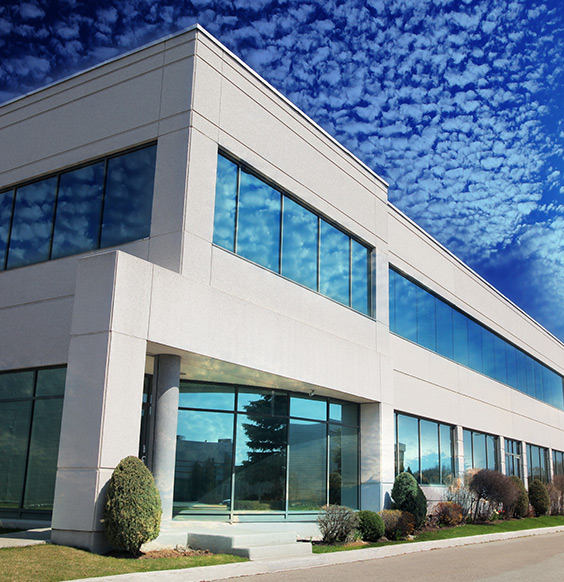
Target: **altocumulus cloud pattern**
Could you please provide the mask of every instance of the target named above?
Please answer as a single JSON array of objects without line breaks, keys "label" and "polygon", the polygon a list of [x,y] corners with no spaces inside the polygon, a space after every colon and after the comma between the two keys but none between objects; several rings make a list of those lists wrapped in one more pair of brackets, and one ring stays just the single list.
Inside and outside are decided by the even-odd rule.
[{"label": "altocumulus cloud pattern", "polygon": [[7,1],[0,8],[0,100],[5,101],[57,79],[199,22],[375,171],[390,182],[390,200],[561,339],[564,338],[564,159],[564,64],[564,11],[558,0],[467,0],[352,0],[286,1],[132,0],[91,2],[84,0]]}]

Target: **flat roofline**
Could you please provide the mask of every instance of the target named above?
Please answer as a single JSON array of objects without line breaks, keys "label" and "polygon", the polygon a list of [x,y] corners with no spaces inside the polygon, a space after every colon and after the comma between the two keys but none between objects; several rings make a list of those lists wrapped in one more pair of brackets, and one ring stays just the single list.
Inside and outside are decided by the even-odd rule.
[{"label": "flat roofline", "polygon": [[388,200],[388,208],[424,236],[430,243],[437,247],[445,254],[470,274],[492,291],[502,300],[508,304],[526,318],[529,322],[534,324],[541,331],[547,335],[564,349],[564,343],[529,314],[516,304],[456,255],[392,203]]}]

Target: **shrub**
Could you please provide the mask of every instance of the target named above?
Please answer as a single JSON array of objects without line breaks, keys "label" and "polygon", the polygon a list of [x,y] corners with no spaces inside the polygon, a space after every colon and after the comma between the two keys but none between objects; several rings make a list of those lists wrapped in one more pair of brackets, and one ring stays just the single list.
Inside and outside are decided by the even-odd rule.
[{"label": "shrub", "polygon": [[396,477],[392,490],[391,495],[393,501],[392,508],[411,513],[414,518],[416,527],[421,527],[425,522],[427,511],[427,502],[424,494],[411,473],[403,472]]},{"label": "shrub", "polygon": [[474,494],[470,489],[469,485],[472,477],[472,473],[465,473],[462,477],[456,478],[451,478],[444,496],[445,501],[455,503],[461,508],[462,516],[462,520],[465,521],[472,515],[474,506],[476,499]]},{"label": "shrub", "polygon": [[538,479],[534,479],[529,486],[529,501],[533,508],[537,517],[548,513],[550,506],[550,499],[545,484]]},{"label": "shrub", "polygon": [[548,486],[547,488],[550,500],[550,513],[553,515],[564,515],[564,475],[556,475],[553,480]]},{"label": "shrub", "polygon": [[160,496],[154,482],[153,476],[140,459],[130,456],[122,460],[115,469],[108,484],[103,518],[107,540],[114,549],[127,551],[135,555],[139,554],[141,545],[156,538],[160,532],[161,507]]},{"label": "shrub", "polygon": [[353,510],[345,506],[337,505],[327,505],[317,519],[323,542],[330,544],[349,541],[353,538],[355,532],[358,524],[358,516]]},{"label": "shrub", "polygon": [[440,502],[435,507],[432,514],[435,521],[439,526],[455,526],[461,524],[463,521],[463,510],[461,506],[453,502]]},{"label": "shrub", "polygon": [[470,488],[474,493],[477,499],[474,514],[474,522],[481,512],[481,516],[486,518],[491,517],[494,510],[498,510],[501,504],[505,508],[513,506],[518,497],[518,491],[514,483],[506,476],[497,471],[486,469],[482,469],[475,474],[470,483]]},{"label": "shrub", "polygon": [[359,522],[358,527],[358,531],[362,540],[370,542],[376,542],[384,535],[385,529],[384,523],[380,515],[373,511],[363,510],[358,512],[358,516]]},{"label": "shrub", "polygon": [[415,531],[415,520],[412,514],[408,512],[399,510],[382,510],[379,514],[383,521],[385,529],[385,536],[390,540],[397,540],[405,538],[410,535]]},{"label": "shrub", "polygon": [[529,498],[526,490],[524,485],[522,481],[519,477],[514,475],[508,478],[515,484],[517,488],[518,494],[516,501],[510,509],[508,513],[512,516],[516,518],[522,518],[528,515],[529,502]]}]

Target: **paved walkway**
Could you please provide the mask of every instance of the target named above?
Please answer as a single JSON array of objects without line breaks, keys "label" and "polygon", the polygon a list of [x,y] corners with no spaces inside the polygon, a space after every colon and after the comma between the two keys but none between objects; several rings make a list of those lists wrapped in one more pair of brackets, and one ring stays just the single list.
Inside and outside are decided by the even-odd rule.
[{"label": "paved walkway", "polygon": [[[369,579],[376,577],[391,582],[413,578],[420,581],[427,580],[452,580],[453,574],[459,582],[485,580],[500,582],[536,581],[541,582],[564,579],[564,553],[551,557],[545,566],[556,573],[554,578],[533,575],[533,567],[543,555],[541,549],[555,546],[564,552],[564,526],[427,542],[422,542],[314,555],[300,558],[239,563],[178,570],[125,574],[114,576],[83,579],[79,582],[209,582],[250,575],[252,580],[274,582],[307,580],[325,582],[347,579],[368,577],[368,572],[373,572]],[[0,547],[45,543],[49,536],[49,530],[31,530],[27,532],[0,535]],[[462,554],[455,549],[495,541],[504,543],[491,545],[491,558],[481,559],[469,548],[465,548],[469,569],[464,570],[461,566]],[[509,554],[510,559],[521,565],[520,573],[493,575],[490,566]],[[377,559],[394,557],[400,559],[403,555],[401,566],[393,565],[390,560],[385,560],[386,566],[392,565],[391,572],[399,574],[397,578],[380,576],[384,563],[373,563]],[[520,551],[508,550],[506,545],[520,540],[525,541],[524,547],[530,549],[537,558],[533,563]],[[422,565],[416,567],[412,574],[407,573],[421,560],[425,561],[424,553],[430,565],[429,577],[422,578]],[[352,574],[352,564],[368,564],[358,576]],[[448,548],[448,552],[429,552],[427,551]],[[337,569],[327,569],[323,566],[335,566]],[[408,559],[409,554],[419,554]],[[315,572],[303,572],[314,568]],[[467,572],[462,578],[460,572]]]}]

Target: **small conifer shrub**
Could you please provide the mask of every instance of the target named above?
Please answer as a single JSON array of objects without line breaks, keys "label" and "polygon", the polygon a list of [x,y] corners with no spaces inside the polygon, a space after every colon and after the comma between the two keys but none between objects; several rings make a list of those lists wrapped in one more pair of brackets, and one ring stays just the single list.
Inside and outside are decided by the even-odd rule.
[{"label": "small conifer shrub", "polygon": [[363,510],[358,512],[359,525],[358,526],[358,531],[362,540],[369,542],[376,542],[384,535],[385,529],[384,523],[380,515],[373,511]]},{"label": "small conifer shrub", "polygon": [[550,500],[547,489],[544,483],[538,479],[534,479],[529,486],[529,501],[533,508],[537,517],[541,515],[547,514],[550,508]]},{"label": "small conifer shrub", "polygon": [[415,520],[415,527],[419,528],[425,523],[427,512],[427,502],[424,494],[411,473],[403,472],[398,475],[395,479],[391,494],[393,502],[392,509],[397,509],[402,511],[406,511],[412,514]]},{"label": "small conifer shrub", "polygon": [[103,518],[107,540],[114,549],[127,551],[134,555],[138,555],[142,544],[154,539],[159,535],[161,514],[162,514],[160,496],[151,473],[139,458],[130,456],[123,459],[115,469],[108,484]]},{"label": "small conifer shrub", "polygon": [[514,505],[512,506],[511,511],[512,516],[516,518],[522,518],[527,516],[529,508],[529,498],[525,487],[521,479],[517,476],[514,475],[509,477],[515,484],[517,488],[518,492],[518,496]]}]

